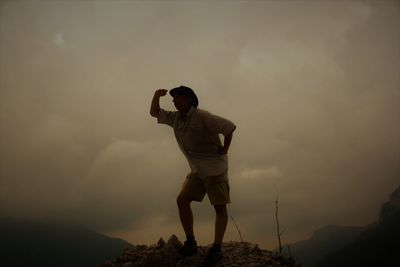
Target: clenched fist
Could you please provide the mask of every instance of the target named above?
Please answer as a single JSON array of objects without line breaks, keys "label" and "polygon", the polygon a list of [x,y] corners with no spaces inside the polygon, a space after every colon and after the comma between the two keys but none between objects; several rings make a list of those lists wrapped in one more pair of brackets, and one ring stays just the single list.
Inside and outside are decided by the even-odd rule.
[{"label": "clenched fist", "polygon": [[161,97],[166,95],[168,91],[169,90],[163,89],[158,89],[157,91],[156,89],[155,96]]}]

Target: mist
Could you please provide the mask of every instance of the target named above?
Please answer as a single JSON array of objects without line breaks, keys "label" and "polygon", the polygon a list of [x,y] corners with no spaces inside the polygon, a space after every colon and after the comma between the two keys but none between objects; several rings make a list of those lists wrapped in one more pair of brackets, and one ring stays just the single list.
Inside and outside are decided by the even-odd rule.
[{"label": "mist", "polygon": [[[132,243],[151,243],[175,233],[183,239],[175,200],[189,167],[178,147],[170,128],[159,124],[148,114],[154,90],[185,85],[193,88],[199,98],[199,107],[232,120],[237,126],[229,153],[229,173],[232,203],[227,208],[238,224],[245,240],[270,248],[276,247],[275,218],[275,199],[278,192],[281,227],[285,230],[284,243],[307,238],[317,228],[330,224],[355,226],[368,224],[377,219],[380,206],[400,183],[400,74],[399,1],[382,1],[145,1],[0,1],[0,210],[3,217],[51,219],[83,224],[92,229],[124,238]],[[201,244],[211,243],[213,235],[214,212],[206,197],[203,203],[194,203],[195,231]],[[231,221],[224,240],[235,240],[239,237]],[[163,108],[173,110],[172,99],[168,95],[160,102]]]}]

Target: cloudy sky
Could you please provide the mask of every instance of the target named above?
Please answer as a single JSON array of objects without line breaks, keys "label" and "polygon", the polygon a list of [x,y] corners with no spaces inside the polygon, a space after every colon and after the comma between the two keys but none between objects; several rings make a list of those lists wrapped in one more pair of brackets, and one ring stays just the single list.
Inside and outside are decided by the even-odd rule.
[{"label": "cloudy sky", "polygon": [[[22,218],[53,219],[83,224],[90,228],[137,243],[151,243],[175,233],[183,240],[175,200],[184,178],[189,169],[169,127],[158,124],[149,114],[150,101],[155,90],[183,85],[192,86],[199,98],[199,107],[230,119],[237,125],[230,152],[231,214],[238,224],[245,240],[258,243],[267,248],[276,247],[274,203],[278,190],[281,228],[285,231],[282,242],[293,242],[310,236],[314,230],[327,224],[350,225],[365,225],[376,220],[380,206],[400,182],[400,40],[399,36],[400,6],[399,1],[328,1],[324,0],[272,1],[65,1],[2,1],[0,5],[0,203],[1,215]],[[214,212],[206,198],[202,203],[194,205],[196,234],[201,244],[212,243]],[[239,240],[234,224],[229,223],[225,240]],[[168,95],[161,103],[165,109],[174,109]]]}]

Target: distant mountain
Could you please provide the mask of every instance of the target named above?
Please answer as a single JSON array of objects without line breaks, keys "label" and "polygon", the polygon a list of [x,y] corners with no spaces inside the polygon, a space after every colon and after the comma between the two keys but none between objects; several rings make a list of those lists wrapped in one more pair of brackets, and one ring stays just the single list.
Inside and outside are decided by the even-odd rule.
[{"label": "distant mountain", "polygon": [[94,267],[121,254],[124,248],[133,246],[123,240],[106,236],[81,227],[63,224],[15,220],[2,218],[0,221],[0,261],[2,266],[13,267],[40,267]]},{"label": "distant mountain", "polygon": [[400,186],[390,196],[389,201],[383,204],[379,214],[378,221],[366,227],[351,227],[329,226],[323,228],[316,231],[310,239],[298,242],[290,245],[290,250],[293,256],[301,262],[304,267],[365,267],[374,266],[385,267],[398,266],[398,255],[400,255]]},{"label": "distant mountain", "polygon": [[[366,267],[373,266],[386,267],[399,266],[400,244],[400,213],[399,202],[393,202],[392,197],[391,200],[383,205],[380,215],[380,219],[378,222],[367,229],[353,241],[348,244],[344,247],[336,251],[331,253],[322,259],[315,267]],[[397,190],[397,196],[400,197],[399,190],[398,188]]]},{"label": "distant mountain", "polygon": [[365,229],[365,227],[350,227],[338,226],[330,225],[317,230],[313,234],[310,239],[297,242],[289,245],[291,254],[305,267],[312,267],[319,261],[327,255],[343,247],[349,243],[357,238]]}]

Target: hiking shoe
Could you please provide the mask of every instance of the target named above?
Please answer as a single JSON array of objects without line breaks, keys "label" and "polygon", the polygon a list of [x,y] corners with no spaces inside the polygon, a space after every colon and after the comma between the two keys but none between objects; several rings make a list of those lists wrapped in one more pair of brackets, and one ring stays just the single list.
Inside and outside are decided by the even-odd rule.
[{"label": "hiking shoe", "polygon": [[218,263],[222,259],[223,255],[221,249],[213,246],[209,250],[206,258],[204,262],[203,267],[209,267],[213,266]]},{"label": "hiking shoe", "polygon": [[196,241],[185,241],[183,246],[178,249],[178,253],[182,256],[185,257],[189,257],[194,255],[198,253],[197,252],[198,249]]}]

